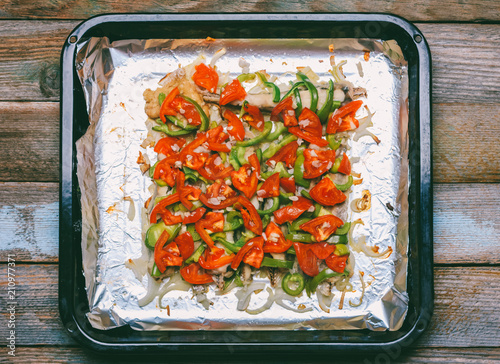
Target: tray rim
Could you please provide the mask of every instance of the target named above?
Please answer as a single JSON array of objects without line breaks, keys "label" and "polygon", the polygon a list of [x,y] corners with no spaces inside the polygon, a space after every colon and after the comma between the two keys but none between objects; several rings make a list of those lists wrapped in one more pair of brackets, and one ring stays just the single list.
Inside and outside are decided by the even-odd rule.
[{"label": "tray rim", "polygon": [[[428,326],[433,310],[433,293],[432,200],[432,171],[431,126],[432,122],[431,85],[431,57],[429,47],[423,35],[417,28],[402,17],[381,13],[372,14],[366,13],[231,13],[218,14],[212,13],[197,14],[193,13],[179,14],[165,13],[161,14],[104,14],[95,16],[82,22],[68,35],[61,52],[61,73],[60,116],[61,121],[60,158],[61,162],[59,203],[60,207],[59,250],[59,311],[66,330],[74,339],[85,347],[99,352],[130,353],[158,353],[167,351],[179,353],[188,349],[215,353],[229,346],[232,353],[250,353],[255,346],[261,346],[260,353],[264,351],[284,351],[325,353],[325,351],[346,352],[356,348],[359,352],[388,351],[410,345]],[[160,23],[169,21],[183,22],[204,21],[216,21],[221,23],[230,21],[311,22],[321,21],[337,23],[372,22],[388,23],[398,27],[410,37],[414,43],[419,57],[417,75],[418,92],[417,115],[419,131],[420,181],[418,181],[418,196],[420,209],[417,214],[420,240],[418,247],[418,255],[420,307],[417,317],[413,325],[404,336],[392,341],[371,343],[367,342],[318,342],[266,343],[262,342],[200,343],[160,342],[138,343],[113,343],[97,340],[87,333],[76,320],[73,298],[68,292],[73,293],[73,286],[76,272],[71,260],[65,257],[75,257],[75,247],[72,240],[73,224],[72,212],[73,208],[73,91],[75,87],[73,75],[77,44],[80,39],[100,25],[104,24],[138,22]]]}]

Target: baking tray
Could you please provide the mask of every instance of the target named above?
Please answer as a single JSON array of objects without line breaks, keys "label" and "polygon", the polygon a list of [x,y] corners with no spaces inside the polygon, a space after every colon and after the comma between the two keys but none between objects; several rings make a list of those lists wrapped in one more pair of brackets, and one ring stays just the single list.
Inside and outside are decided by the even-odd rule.
[{"label": "baking tray", "polygon": [[[142,353],[203,354],[238,353],[255,354],[258,345],[258,355],[271,352],[299,353],[309,355],[323,355],[327,353],[352,352],[360,353],[379,350],[394,353],[411,344],[428,325],[433,309],[431,135],[431,60],[427,43],[418,29],[403,19],[392,15],[378,14],[132,14],[98,16],[81,23],[68,37],[61,54],[61,148],[59,306],[62,320],[67,330],[74,339],[86,347],[101,352]],[[407,315],[402,327],[396,331],[345,330],[323,331],[137,331],[124,327],[104,331],[93,328],[86,317],[88,305],[82,268],[81,245],[81,213],[78,181],[76,175],[76,142],[85,132],[89,124],[83,92],[74,67],[77,42],[92,37],[106,36],[112,41],[123,39],[142,39],[157,38],[167,34],[171,39],[232,38],[366,38],[397,41],[408,63],[409,87],[409,162],[410,166],[409,211],[408,291],[410,302]]]}]

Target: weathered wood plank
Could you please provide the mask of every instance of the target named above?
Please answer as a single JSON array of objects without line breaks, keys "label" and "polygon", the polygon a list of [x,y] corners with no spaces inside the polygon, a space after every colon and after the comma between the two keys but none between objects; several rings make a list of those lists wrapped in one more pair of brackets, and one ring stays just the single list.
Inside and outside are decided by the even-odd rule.
[{"label": "weathered wood plank", "polygon": [[[496,348],[416,348],[414,349],[409,349],[401,355],[390,354],[383,352],[377,355],[355,358],[351,354],[344,359],[341,357],[335,357],[335,363],[363,364],[370,363],[440,363],[444,362],[451,363],[464,363],[487,364],[496,361],[500,361],[500,349]],[[112,358],[101,354],[94,353],[79,347],[59,346],[37,346],[33,347],[20,347],[16,349],[16,358],[19,362],[40,363],[68,363],[72,362],[101,364],[116,361],[116,357]],[[242,358],[225,357],[225,360],[219,357],[211,359],[206,357],[203,360],[204,363],[232,363],[235,359],[240,363],[251,363],[255,362],[255,358],[246,359]],[[135,362],[144,360],[144,356],[129,356],[120,358],[120,362]],[[148,357],[150,362],[161,361],[165,357]],[[185,358],[181,361],[176,361],[168,360],[172,363],[177,362],[181,362],[186,363]],[[281,354],[279,359],[278,356],[274,359],[278,362],[282,356]]]},{"label": "weathered wood plank", "polygon": [[0,102],[0,181],[57,181],[59,177],[59,104],[50,102],[42,103]]},{"label": "weathered wood plank", "polygon": [[[498,218],[498,207],[500,203],[500,184],[478,184],[464,185],[444,184],[435,186],[434,199],[434,261],[438,264],[496,264],[500,263],[500,225]],[[18,261],[30,262],[58,262],[58,186],[54,183],[0,183],[0,235],[5,243],[0,248],[0,252],[14,254]],[[477,209],[478,204],[482,207]]]},{"label": "weathered wood plank", "polygon": [[[434,104],[433,133],[433,144],[434,182],[439,183],[496,182],[500,182],[500,144],[496,141],[500,131],[500,103],[484,105],[468,104]],[[22,102],[0,102],[0,181],[57,181],[59,177],[59,107],[58,103]]]},{"label": "weathered wood plank", "polygon": [[[500,308],[497,303],[500,292],[500,267],[453,267],[449,268],[439,267],[435,269],[435,311],[428,330],[415,345],[419,347],[500,347]],[[59,317],[57,306],[57,289],[58,269],[57,265],[16,265],[17,301],[16,317],[17,327],[17,345],[69,345],[74,344],[71,338],[67,335]],[[6,335],[7,325],[0,325],[0,338]],[[0,274],[6,277],[6,264],[0,265]],[[0,307],[5,307],[6,294],[0,297]],[[4,279],[0,284],[2,290],[6,289],[6,282]]]},{"label": "weathered wood plank", "polygon": [[450,0],[439,2],[421,0],[417,1],[404,0],[400,1],[387,1],[379,0],[368,2],[357,0],[331,3],[317,0],[310,1],[304,0],[295,0],[284,3],[276,1],[266,2],[255,0],[237,1],[239,2],[199,0],[187,2],[175,1],[156,2],[151,0],[142,2],[126,1],[116,1],[96,2],[88,1],[68,3],[64,2],[46,2],[38,0],[38,1],[11,2],[4,5],[0,17],[8,18],[81,19],[104,13],[144,12],[149,13],[176,12],[213,12],[215,8],[222,12],[354,12],[381,12],[392,13],[406,18],[412,21],[492,21],[500,19],[500,9],[497,2],[493,0],[484,0],[476,2],[464,2],[456,0]]},{"label": "weathered wood plank", "polygon": [[[445,103],[461,102],[474,103],[496,103],[500,98],[500,73],[495,72],[500,54],[500,25],[490,24],[417,24],[429,41],[433,59],[433,84],[434,102]],[[16,21],[6,20],[0,22],[0,82],[1,100],[57,100],[59,92],[59,55],[65,38],[79,22],[73,21]]]}]

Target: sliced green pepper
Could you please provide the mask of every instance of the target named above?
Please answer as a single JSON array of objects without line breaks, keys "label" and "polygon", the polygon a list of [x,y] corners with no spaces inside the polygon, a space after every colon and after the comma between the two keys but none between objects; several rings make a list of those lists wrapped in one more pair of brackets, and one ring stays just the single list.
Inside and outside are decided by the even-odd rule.
[{"label": "sliced green pepper", "polygon": [[187,101],[193,104],[197,111],[200,115],[202,121],[199,130],[203,132],[207,130],[208,128],[209,123],[209,119],[202,108],[197,102],[190,98],[186,96],[180,96],[183,98]]},{"label": "sliced green pepper", "polygon": [[294,93],[297,88],[298,90],[298,87],[305,86],[305,83],[301,81],[294,83],[290,90],[289,89],[281,99],[281,101],[285,99]]},{"label": "sliced green pepper", "polygon": [[293,193],[289,193],[283,192],[280,191],[280,197],[279,195],[280,203],[283,204],[289,204],[291,202],[290,197],[295,196]]},{"label": "sliced green pepper", "polygon": [[336,276],[344,276],[348,274],[348,272],[344,270],[344,273],[338,273],[328,268],[322,271],[317,275],[310,280],[306,288],[308,292],[308,295],[315,292],[319,284],[325,280]]},{"label": "sliced green pepper", "polygon": [[212,236],[213,239],[221,244],[228,250],[233,253],[237,253],[241,248],[235,244],[231,243],[225,239],[221,237],[214,237]]},{"label": "sliced green pepper", "polygon": [[344,244],[336,244],[336,248],[334,252],[335,255],[340,256],[346,255],[349,254],[349,250],[347,246]]},{"label": "sliced green pepper", "polygon": [[310,110],[316,113],[317,109],[318,97],[318,93],[317,89],[309,79],[306,75],[299,71],[298,73],[297,71],[297,76],[300,80],[304,82],[305,86],[307,87],[310,92],[311,96],[311,99]]},{"label": "sliced green pepper", "polygon": [[177,117],[169,115],[167,115],[166,118],[176,126],[182,129],[192,131],[198,129],[198,127],[186,123],[185,127],[184,125],[184,122],[177,118]]},{"label": "sliced green pepper", "polygon": [[287,131],[287,129],[282,122],[276,121],[278,122],[274,122],[274,126],[275,130],[270,133],[265,139],[265,142],[270,142],[276,140],[282,134]]},{"label": "sliced green pepper", "polygon": [[238,155],[237,157],[238,149],[240,148],[232,148],[230,153],[229,156],[229,162],[232,166],[235,171],[239,170],[241,166],[238,160]]},{"label": "sliced green pepper", "polygon": [[263,158],[266,160],[270,158],[283,147],[294,141],[298,139],[295,135],[291,134],[287,135],[289,136],[284,137],[282,141],[278,143],[271,143],[267,149],[263,152]]},{"label": "sliced green pepper", "polygon": [[327,98],[325,102],[317,114],[322,124],[324,124],[328,119],[333,102],[334,88],[334,84],[332,80],[330,78],[329,83],[329,85],[327,93]]},{"label": "sliced green pepper", "polygon": [[286,239],[296,242],[309,243],[313,243],[317,242],[315,238],[311,234],[301,233],[291,233],[286,235]]},{"label": "sliced green pepper", "polygon": [[240,83],[248,81],[251,81],[255,79],[256,75],[253,73],[243,73],[245,74],[240,74],[237,78]]},{"label": "sliced green pepper", "polygon": [[265,179],[267,179],[276,173],[279,173],[281,179],[282,178],[287,178],[292,176],[287,170],[285,167],[283,162],[278,162],[275,167],[274,170],[271,170],[267,172],[261,173],[261,177]]},{"label": "sliced green pepper", "polygon": [[263,229],[265,230],[267,226],[271,221],[271,216],[270,214],[268,215],[264,215],[262,218]]},{"label": "sliced green pepper", "polygon": [[325,241],[328,242],[330,244],[347,244],[348,242],[348,236],[346,235],[332,235]]},{"label": "sliced green pepper", "polygon": [[336,188],[340,190],[341,191],[346,191],[352,186],[353,182],[353,178],[352,176],[348,176],[348,181],[346,183],[342,184],[335,184]]},{"label": "sliced green pepper", "polygon": [[159,223],[154,224],[147,230],[146,235],[145,244],[149,249],[154,250],[157,241],[163,232],[163,231],[167,231],[169,235],[167,242],[168,243],[174,240],[181,228],[181,223],[167,226],[163,221],[157,222]]},{"label": "sliced green pepper", "polygon": [[158,96],[158,101],[160,106],[162,105],[164,100],[165,100],[166,96],[165,93],[161,92]]},{"label": "sliced green pepper", "polygon": [[281,92],[278,86],[271,82],[266,79],[265,75],[262,74],[258,72],[256,72],[256,74],[260,79],[263,83],[265,87],[270,88],[272,89],[273,93],[273,101],[274,103],[278,103],[280,100]]},{"label": "sliced green pepper", "polygon": [[292,269],[294,264],[294,262],[293,261],[289,261],[277,259],[270,258],[268,257],[264,257],[262,261],[261,266],[269,267],[274,268],[281,268]]},{"label": "sliced green pepper", "polygon": [[262,216],[271,214],[275,211],[279,209],[280,205],[280,202],[279,197],[273,197],[273,202],[272,206],[268,209],[264,210],[257,210],[258,214]]},{"label": "sliced green pepper", "polygon": [[337,139],[335,135],[336,134],[328,134],[326,138],[328,142],[331,149],[333,150],[337,150],[340,146],[342,142],[342,139]]},{"label": "sliced green pepper", "polygon": [[297,151],[297,156],[294,167],[294,178],[296,185],[303,186],[301,187],[309,188],[310,186],[310,180],[305,179],[303,173],[303,169],[304,169],[303,165],[305,160],[303,153],[305,149],[305,147],[300,147]]},{"label": "sliced green pepper", "polygon": [[260,148],[256,150],[255,153],[259,161],[260,164],[262,161],[262,151]]},{"label": "sliced green pepper", "polygon": [[265,122],[265,126],[263,131],[257,136],[251,139],[244,141],[240,141],[236,143],[237,148],[238,147],[242,147],[251,146],[257,144],[261,142],[267,137],[270,132],[272,128],[272,122]]},{"label": "sliced green pepper", "polygon": [[330,171],[332,173],[338,173],[338,168],[340,167],[341,161],[343,159],[339,158],[336,158],[334,163]]},{"label": "sliced green pepper", "polygon": [[344,235],[348,233],[350,229],[351,225],[351,223],[349,222],[345,222],[341,227],[337,228],[335,232],[333,233],[336,235]]},{"label": "sliced green pepper", "polygon": [[175,137],[178,136],[186,135],[193,132],[193,130],[188,130],[182,129],[174,131],[169,128],[166,124],[156,126],[152,127],[152,130],[160,132],[162,132],[167,135]]},{"label": "sliced green pepper", "polygon": [[304,218],[302,217],[292,222],[289,229],[291,232],[295,232],[301,230],[299,226],[311,220],[310,218]]},{"label": "sliced green pepper", "polygon": [[194,224],[188,224],[187,227],[187,232],[189,232],[192,237],[194,241],[198,241],[201,240],[201,237],[197,232]]},{"label": "sliced green pepper", "polygon": [[302,190],[301,193],[302,196],[309,199],[312,199],[308,191],[306,190]]},{"label": "sliced green pepper", "polygon": [[297,107],[295,111],[297,117],[300,116],[300,115],[302,111],[302,102],[299,89],[297,88],[294,90],[295,102],[297,106]]},{"label": "sliced green pepper", "polygon": [[156,264],[155,262],[152,268],[151,275],[153,277],[158,277],[162,275],[162,274],[159,270]]},{"label": "sliced green pepper", "polygon": [[240,287],[243,286],[243,285],[240,278],[239,280],[239,275],[241,271],[241,265],[230,277],[226,277],[224,278],[224,282],[223,291],[225,291],[234,280],[235,282],[235,284]]},{"label": "sliced green pepper", "polygon": [[[288,294],[293,296],[297,296],[302,292],[305,287],[305,280],[303,276],[301,274],[297,273],[291,274],[292,273],[287,273],[283,279],[282,282],[282,287],[284,291]],[[291,283],[297,286],[295,287],[297,288],[291,288],[290,285]]]},{"label": "sliced green pepper", "polygon": [[315,206],[315,210],[312,217],[315,218],[319,216],[320,214],[320,210],[321,212],[322,207],[319,203],[315,203],[314,206]]},{"label": "sliced green pepper", "polygon": [[201,243],[200,245],[195,251],[185,262],[185,264],[190,264],[194,262],[198,262],[199,259],[203,253],[205,251],[206,247],[204,243]]},{"label": "sliced green pepper", "polygon": [[241,214],[237,211],[231,211],[227,215],[223,230],[225,232],[229,231],[233,231],[239,228],[244,225],[243,220]]}]

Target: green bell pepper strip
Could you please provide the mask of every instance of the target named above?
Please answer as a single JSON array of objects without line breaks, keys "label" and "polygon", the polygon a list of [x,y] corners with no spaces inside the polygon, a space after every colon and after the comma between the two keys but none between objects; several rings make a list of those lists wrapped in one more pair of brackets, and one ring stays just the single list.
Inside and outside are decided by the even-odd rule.
[{"label": "green bell pepper strip", "polygon": [[251,139],[244,141],[237,142],[236,145],[238,147],[242,147],[251,146],[259,143],[263,141],[268,135],[271,131],[272,127],[272,122],[265,122],[265,126],[263,131],[257,136]]},{"label": "green bell pepper strip", "polygon": [[286,252],[287,254],[291,254],[296,255],[296,252],[293,246],[289,248]]},{"label": "green bell pepper strip", "polygon": [[289,89],[281,99],[281,101],[285,99],[291,95],[291,94],[295,92],[296,89],[298,89],[298,87],[305,86],[305,83],[301,81],[294,83],[290,90]]},{"label": "green bell pepper strip", "polygon": [[335,184],[336,188],[343,192],[346,191],[352,186],[353,182],[353,178],[352,176],[348,176],[348,181],[346,183],[342,184]]},{"label": "green bell pepper strip", "polygon": [[235,283],[238,287],[242,287],[243,285],[240,278],[239,277],[241,271],[241,267],[237,267],[239,268],[234,272],[234,274],[229,277],[225,277],[224,279],[224,283],[223,290],[224,291],[228,288],[230,284],[234,281]]},{"label": "green bell pepper strip", "polygon": [[262,150],[260,148],[255,151],[257,157],[259,161],[260,164],[262,161]]},{"label": "green bell pepper strip", "polygon": [[280,100],[281,92],[278,86],[276,85],[272,82],[268,81],[264,75],[258,72],[256,72],[256,74],[260,79],[266,88],[270,88],[272,89],[273,97],[273,102],[277,104]]},{"label": "green bell pepper strip", "polygon": [[308,295],[315,292],[319,284],[325,280],[336,276],[344,276],[348,274],[348,272],[344,270],[344,273],[338,273],[328,268],[322,271],[317,275],[310,280],[306,288],[308,292]]},{"label": "green bell pepper strip", "polygon": [[351,223],[349,222],[345,222],[341,227],[337,228],[335,232],[333,233],[336,235],[344,235],[348,233],[350,229],[351,225]]},{"label": "green bell pepper strip", "polygon": [[225,163],[227,159],[227,154],[224,152],[218,152],[219,155],[222,160],[223,163]]},{"label": "green bell pepper strip", "polygon": [[240,83],[248,81],[251,81],[255,79],[256,75],[253,73],[243,73],[245,74],[240,74],[237,78]]},{"label": "green bell pepper strip", "polygon": [[310,218],[304,218],[302,217],[292,222],[289,229],[292,232],[296,232],[300,230],[300,225],[301,225],[311,220]]},{"label": "green bell pepper strip", "polygon": [[233,253],[237,253],[241,248],[241,247],[235,244],[229,242],[225,239],[220,237],[212,237],[213,239],[221,244],[228,250]]},{"label": "green bell pepper strip", "polygon": [[261,173],[261,177],[265,179],[267,179],[276,173],[279,173],[281,179],[282,178],[287,178],[292,176],[285,168],[283,163],[282,162],[278,162],[275,167],[274,170],[271,170],[267,172]]},{"label": "green bell pepper strip", "polygon": [[238,155],[237,157],[238,149],[240,148],[232,148],[230,153],[229,156],[229,162],[232,166],[235,171],[237,171],[239,170],[241,166],[238,160]]},{"label": "green bell pepper strip", "polygon": [[191,235],[194,241],[199,241],[201,240],[201,236],[196,232],[195,225],[193,224],[188,224],[187,227],[187,233],[188,231]]},{"label": "green bell pepper strip", "polygon": [[313,213],[312,217],[315,218],[319,216],[320,214],[320,210],[321,212],[322,207],[319,203],[315,203],[314,205],[315,207],[315,211]]},{"label": "green bell pepper strip", "polygon": [[158,99],[159,105],[161,106],[166,97],[165,93],[161,92],[160,94],[159,92]]},{"label": "green bell pepper strip", "polygon": [[325,241],[329,243],[330,244],[347,244],[348,242],[348,236],[346,235],[335,235],[333,234]]},{"label": "green bell pepper strip", "polygon": [[[303,276],[301,274],[297,273],[291,274],[292,273],[287,273],[284,277],[282,281],[282,287],[284,291],[288,294],[292,296],[297,296],[302,292],[305,287],[305,280]],[[297,288],[294,289],[290,287],[290,283],[296,284]]]},{"label": "green bell pepper strip", "polygon": [[315,238],[311,234],[301,233],[291,233],[286,235],[286,239],[296,242],[307,243],[313,243],[317,242]]},{"label": "green bell pepper strip", "polygon": [[322,124],[326,123],[328,119],[333,103],[334,88],[334,84],[332,80],[330,78],[329,83],[329,85],[327,93],[327,98],[325,102],[317,114]]},{"label": "green bell pepper strip", "polygon": [[291,203],[290,197],[295,196],[293,193],[289,193],[283,192],[280,191],[280,197],[279,195],[280,203],[283,204],[287,204]]},{"label": "green bell pepper strip", "polygon": [[343,159],[339,158],[336,158],[334,163],[331,169],[330,170],[331,173],[338,173],[338,168],[340,167],[341,161]]},{"label": "green bell pepper strip", "polygon": [[275,130],[270,133],[265,139],[266,142],[270,142],[276,140],[282,134],[287,131],[287,129],[284,125],[283,123],[278,121],[279,122],[274,122]]},{"label": "green bell pepper strip", "polygon": [[309,199],[312,199],[308,191],[304,190],[302,190],[301,193],[302,196]]},{"label": "green bell pepper strip", "polygon": [[337,109],[341,106],[341,101],[338,101],[334,100],[332,104],[331,112],[335,111]]},{"label": "green bell pepper strip", "polygon": [[316,113],[317,109],[318,97],[318,93],[317,89],[309,79],[306,75],[299,71],[296,75],[300,80],[304,82],[305,85],[308,89],[311,95],[311,99],[310,110]]},{"label": "green bell pepper strip", "polygon": [[336,244],[336,248],[334,252],[335,255],[340,256],[346,255],[349,254],[349,250],[347,246],[344,244]]},{"label": "green bell pepper strip", "polygon": [[300,116],[300,115],[302,111],[302,107],[303,107],[299,89],[297,88],[295,89],[294,90],[295,102],[297,106],[296,110],[295,111],[297,117]]},{"label": "green bell pepper strip", "polygon": [[257,210],[257,211],[260,216],[272,214],[274,211],[278,210],[280,206],[280,202],[279,197],[273,197],[273,202],[272,206],[268,209],[264,210]]},{"label": "green bell pepper strip", "polygon": [[342,139],[338,140],[335,135],[336,134],[328,134],[326,138],[328,142],[331,149],[333,150],[337,150],[340,146],[342,142]]},{"label": "green bell pepper strip", "polygon": [[163,231],[167,231],[169,235],[167,242],[168,243],[174,240],[181,228],[181,223],[177,224],[168,226],[162,221],[154,224],[147,230],[146,235],[145,244],[149,249],[154,250],[156,243]]},{"label": "green bell pepper strip", "polygon": [[240,147],[235,149],[237,150],[237,154],[236,152],[237,159],[240,165],[243,165],[248,163],[248,162],[245,158],[246,148]]},{"label": "green bell pepper strip", "polygon": [[263,229],[265,230],[267,226],[271,221],[271,216],[270,214],[268,215],[264,215],[262,218]]},{"label": "green bell pepper strip", "polygon": [[169,127],[165,124],[161,125],[160,125],[152,127],[152,130],[160,132],[162,132],[167,135],[172,137],[181,136],[189,134],[193,132],[193,130],[188,130],[182,129],[174,131],[169,129]]},{"label": "green bell pepper strip", "polygon": [[300,147],[297,151],[297,156],[294,167],[294,177],[296,185],[303,186],[301,187],[309,188],[310,186],[310,180],[308,180],[304,179],[303,171],[304,167],[303,166],[305,159],[303,152],[305,149],[305,147]]},{"label": "green bell pepper strip", "polygon": [[203,132],[207,130],[208,128],[209,123],[209,119],[202,108],[197,102],[190,98],[186,96],[180,96],[183,98],[187,101],[193,104],[197,111],[200,115],[202,121],[199,130]]},{"label": "green bell pepper strip", "polygon": [[185,127],[183,122],[184,121],[182,121],[176,117],[175,116],[167,115],[166,118],[176,126],[182,129],[192,131],[198,129],[198,127],[196,126],[191,125],[187,124]]},{"label": "green bell pepper strip", "polygon": [[158,277],[162,275],[162,274],[159,270],[156,264],[155,262],[152,268],[151,275],[153,277]]},{"label": "green bell pepper strip", "polygon": [[280,142],[275,144],[271,143],[267,149],[263,152],[263,159],[267,160],[268,159],[274,156],[281,148],[298,139],[295,135],[291,134],[283,138]]},{"label": "green bell pepper strip", "polygon": [[232,211],[230,212],[229,212],[225,219],[226,221],[224,225],[223,232],[232,231],[233,231],[239,228],[244,225],[242,217],[240,213],[236,211]]},{"label": "green bell pepper strip", "polygon": [[206,247],[204,243],[201,243],[197,249],[194,252],[185,262],[186,265],[190,264],[194,262],[198,262],[199,259],[203,253],[205,251]]},{"label": "green bell pepper strip", "polygon": [[194,183],[198,181],[199,178],[194,174],[188,173],[186,173],[185,176],[185,180],[186,182],[191,181]]},{"label": "green bell pepper strip", "polygon": [[292,269],[294,264],[294,262],[292,261],[288,261],[270,258],[268,257],[264,257],[262,261],[261,266],[269,267],[274,268],[281,268]]}]

